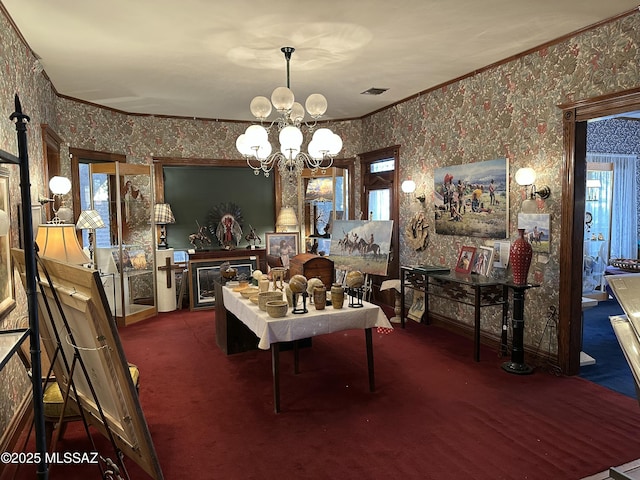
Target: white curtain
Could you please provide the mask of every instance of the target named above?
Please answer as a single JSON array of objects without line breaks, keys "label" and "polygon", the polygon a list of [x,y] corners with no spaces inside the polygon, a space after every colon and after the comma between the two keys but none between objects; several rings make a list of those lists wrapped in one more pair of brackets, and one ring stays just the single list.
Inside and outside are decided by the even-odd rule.
[{"label": "white curtain", "polygon": [[637,157],[633,155],[599,154],[587,153],[586,162],[597,162],[612,163],[614,167],[613,183],[612,224],[610,251],[610,258],[637,258],[638,254],[637,205],[637,192],[636,169]]}]

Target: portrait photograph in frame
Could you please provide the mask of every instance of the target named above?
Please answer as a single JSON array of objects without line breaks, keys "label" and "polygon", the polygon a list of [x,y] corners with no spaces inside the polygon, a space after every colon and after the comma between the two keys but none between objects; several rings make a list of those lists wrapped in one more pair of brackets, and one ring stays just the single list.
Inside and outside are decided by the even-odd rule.
[{"label": "portrait photograph in frame", "polygon": [[488,276],[490,273],[493,266],[494,250],[492,247],[481,246],[477,248],[475,253],[474,260],[473,273],[475,273],[484,276]]},{"label": "portrait photograph in frame", "polygon": [[288,268],[290,259],[299,253],[298,240],[298,233],[294,232],[278,232],[276,233],[265,233],[266,241],[266,255],[279,257],[281,259],[283,267]]},{"label": "portrait photograph in frame", "polygon": [[462,246],[456,264],[455,271],[458,273],[467,274],[471,273],[474,264],[473,263],[476,248],[472,246]]},{"label": "portrait photograph in frame", "polygon": [[[15,306],[15,297],[13,279],[13,271],[11,259],[10,242],[10,234],[7,233],[0,236],[0,318],[2,318],[10,312]],[[5,218],[7,231],[11,232],[9,193],[9,171],[4,168],[0,168],[0,209],[6,214]]]}]

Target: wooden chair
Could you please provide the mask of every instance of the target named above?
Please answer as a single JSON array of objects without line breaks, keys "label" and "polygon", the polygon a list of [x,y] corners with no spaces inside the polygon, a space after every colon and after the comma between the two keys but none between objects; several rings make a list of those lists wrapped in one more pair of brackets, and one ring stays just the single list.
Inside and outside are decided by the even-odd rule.
[{"label": "wooden chair", "polygon": [[[54,379],[45,385],[43,396],[45,427],[45,433],[47,445],[51,445],[54,431],[56,427],[59,428],[59,439],[63,437],[68,422],[77,421],[81,420],[82,418],[75,402],[71,399],[67,402],[62,421],[58,426],[64,402],[64,400],[58,384]],[[137,366],[129,363],[129,370],[135,387],[137,392],[139,391],[139,371]]]}]

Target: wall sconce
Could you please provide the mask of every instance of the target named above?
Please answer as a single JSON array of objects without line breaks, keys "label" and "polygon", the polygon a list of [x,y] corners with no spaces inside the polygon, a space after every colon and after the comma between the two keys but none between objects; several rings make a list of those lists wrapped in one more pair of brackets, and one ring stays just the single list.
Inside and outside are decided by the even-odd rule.
[{"label": "wall sconce", "polygon": [[166,225],[175,223],[175,218],[172,212],[170,205],[171,204],[164,203],[160,204],[154,204],[154,223],[160,226],[160,233],[159,242],[157,248],[160,249],[164,249],[168,248],[168,244],[166,242]]},{"label": "wall sconce", "polygon": [[[416,189],[416,185],[414,181],[409,179],[402,182],[401,187],[402,191],[407,194],[413,193]],[[416,199],[422,203],[424,203],[426,199],[426,197],[424,193],[422,195],[418,195],[417,194]]]},{"label": "wall sconce", "polygon": [[73,215],[71,209],[63,206],[63,198],[71,189],[71,181],[65,177],[59,176],[55,176],[50,179],[49,187],[53,195],[53,198],[46,198],[41,196],[39,199],[39,203],[43,205],[47,203],[52,203],[52,207],[53,217],[50,223],[71,223]]},{"label": "wall sconce", "polygon": [[81,213],[76,224],[76,229],[88,229],[88,235],[90,259],[91,263],[90,267],[93,268],[94,252],[95,248],[94,235],[95,229],[102,228],[106,226],[99,213],[95,210],[83,210]]},{"label": "wall sconce", "polygon": [[282,232],[295,231],[298,227],[298,222],[296,214],[292,207],[282,207],[278,215],[276,222],[276,232]]},{"label": "wall sconce", "polygon": [[534,183],[536,179],[536,174],[534,169],[529,167],[521,168],[515,173],[515,181],[520,185],[525,187],[525,192],[529,186],[530,190],[527,194],[527,198],[522,202],[521,211],[523,213],[537,213],[537,207],[535,199],[536,195],[543,199],[549,198],[551,191],[548,186],[544,186],[537,190]]}]

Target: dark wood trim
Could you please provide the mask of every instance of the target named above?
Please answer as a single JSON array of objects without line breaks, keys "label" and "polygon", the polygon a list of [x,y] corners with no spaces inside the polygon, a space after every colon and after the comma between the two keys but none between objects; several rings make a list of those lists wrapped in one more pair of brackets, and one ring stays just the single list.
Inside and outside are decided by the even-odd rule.
[{"label": "dark wood trim", "polygon": [[[395,168],[391,175],[393,183],[392,194],[391,217],[394,222],[394,226],[392,230],[392,254],[393,258],[390,261],[390,269],[387,274],[388,278],[400,278],[399,245],[399,220],[400,216],[399,211],[400,169],[400,145],[392,146],[365,153],[359,155],[361,167],[361,179],[359,187],[361,199],[360,205],[363,206],[367,204],[367,199],[365,194],[364,179],[367,174],[367,169],[368,165],[378,160],[389,158],[395,158]],[[363,212],[363,217],[367,216],[366,212]]]},{"label": "dark wood trim", "polygon": [[[107,152],[103,152],[77,148],[69,148],[69,153],[71,165],[72,198],[73,210],[73,218],[77,219],[81,212],[80,190],[79,167],[79,159],[91,160],[105,162],[115,162],[126,163],[126,155]],[[78,231],[79,239],[82,232]]]},{"label": "dark wood trim", "polygon": [[559,328],[558,362],[563,373],[571,375],[579,374],[579,362],[582,332],[582,272],[585,200],[586,156],[586,138],[587,120],[604,116],[640,109],[640,87],[625,91],[558,106],[563,110],[563,145],[564,151],[562,176],[562,203],[561,207],[562,229],[560,241]]},{"label": "dark wood trim", "polygon": [[[45,196],[49,197],[48,184],[51,177],[61,174],[61,163],[60,152],[63,141],[53,129],[47,124],[43,123],[41,126],[41,130],[43,146],[43,172],[44,192]],[[51,213],[49,209],[47,209],[47,219],[51,219]]]},{"label": "dark wood trim", "polygon": [[355,207],[355,162],[355,158],[351,158],[347,159],[334,159],[333,166],[339,168],[346,169],[349,176],[347,188],[348,188],[348,215],[349,219],[355,219],[355,213],[354,211]]}]

